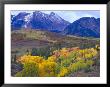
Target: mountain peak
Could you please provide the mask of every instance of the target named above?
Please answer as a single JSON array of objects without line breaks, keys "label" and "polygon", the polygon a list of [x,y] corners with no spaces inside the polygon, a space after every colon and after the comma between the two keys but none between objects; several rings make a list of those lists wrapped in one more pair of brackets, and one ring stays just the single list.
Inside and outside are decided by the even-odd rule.
[{"label": "mountain peak", "polygon": [[24,16],[30,14],[25,12],[20,12],[17,16]]},{"label": "mountain peak", "polygon": [[34,13],[43,13],[40,11],[34,11]]},{"label": "mountain peak", "polygon": [[38,15],[39,14],[40,15],[44,14],[40,11],[34,11],[33,14]]},{"label": "mountain peak", "polygon": [[49,16],[51,20],[55,21],[59,21],[60,22],[64,20],[60,17],[60,16],[53,12],[51,12]]},{"label": "mountain peak", "polygon": [[83,17],[79,19],[77,20],[96,20],[96,18],[94,17]]},{"label": "mountain peak", "polygon": [[51,12],[50,15],[52,16],[57,15],[53,12]]}]

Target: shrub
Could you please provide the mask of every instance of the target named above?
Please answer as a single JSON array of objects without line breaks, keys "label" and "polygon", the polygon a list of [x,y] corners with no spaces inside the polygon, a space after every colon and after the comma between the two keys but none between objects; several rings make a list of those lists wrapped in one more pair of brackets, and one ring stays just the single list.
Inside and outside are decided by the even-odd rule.
[{"label": "shrub", "polygon": [[42,56],[46,59],[49,58],[47,57],[51,55],[51,49],[50,51],[49,47],[45,47],[43,48],[33,48],[31,52],[31,55],[34,56]]},{"label": "shrub", "polygon": [[60,71],[62,67],[61,67],[60,63],[57,63],[55,69],[55,71],[56,77],[57,75]]},{"label": "shrub", "polygon": [[92,60],[87,60],[86,63],[89,67],[90,66],[94,64],[94,61]]},{"label": "shrub", "polygon": [[65,67],[64,67],[60,70],[60,74],[59,72],[58,77],[63,77],[67,75],[68,73],[68,69]]},{"label": "shrub", "polygon": [[61,62],[61,66],[67,67],[71,64],[72,60],[70,59],[66,59]]},{"label": "shrub", "polygon": [[38,76],[38,66],[34,63],[25,63],[22,71],[17,73],[15,76],[20,77],[33,77]]},{"label": "shrub", "polygon": [[43,76],[50,76],[48,77],[53,76],[55,76],[55,70],[56,64],[57,63],[53,62],[44,61],[43,63],[39,64],[39,76],[43,77],[41,76],[45,77]]}]

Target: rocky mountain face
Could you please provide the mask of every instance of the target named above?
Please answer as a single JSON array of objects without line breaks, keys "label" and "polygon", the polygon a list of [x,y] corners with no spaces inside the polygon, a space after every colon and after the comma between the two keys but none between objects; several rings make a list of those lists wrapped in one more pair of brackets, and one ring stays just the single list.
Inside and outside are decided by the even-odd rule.
[{"label": "rocky mountain face", "polygon": [[51,14],[46,14],[40,11],[36,11],[32,13],[28,13],[24,12],[20,13],[12,18],[11,19],[11,23],[12,29],[17,29],[26,28],[37,29],[44,30],[44,29],[52,31],[63,31],[64,30],[66,26],[70,24],[69,22],[63,19],[55,13],[53,12],[49,13]]}]

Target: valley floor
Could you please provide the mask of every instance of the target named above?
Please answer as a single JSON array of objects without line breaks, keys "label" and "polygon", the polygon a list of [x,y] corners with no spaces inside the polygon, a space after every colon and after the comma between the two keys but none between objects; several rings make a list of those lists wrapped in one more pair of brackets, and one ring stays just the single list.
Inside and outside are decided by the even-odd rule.
[{"label": "valley floor", "polygon": [[[81,57],[83,58],[83,54],[82,57],[80,52],[81,51],[94,48],[93,50],[94,52],[96,47],[95,46],[99,45],[100,41],[99,39],[93,38],[83,38],[71,36],[64,36],[58,35],[55,33],[40,31],[33,31],[29,30],[25,34],[24,31],[17,31],[20,33],[14,32],[12,33],[11,50],[11,56],[12,60],[11,71],[12,76],[19,76],[21,76],[16,73],[19,73],[20,75],[20,71],[22,73],[25,66],[23,66],[22,62],[17,62],[18,59],[23,57],[25,55],[37,56],[41,57],[42,56],[44,58],[43,61],[47,61],[49,57],[51,57],[52,56],[54,51],[58,51],[58,54],[57,52],[56,56],[60,55],[61,57],[60,51],[60,49],[62,53],[64,51],[64,55],[68,55],[69,53],[65,52],[68,51],[68,47],[69,49],[74,48],[78,48],[80,49],[79,52],[80,55],[77,55],[77,57]],[[98,51],[97,56],[92,57],[89,56],[96,54],[90,54],[89,51],[85,53],[86,55],[86,56],[90,57],[91,60],[87,60],[89,59],[85,60],[88,61],[91,63],[91,61],[94,61],[94,57],[95,57],[95,64],[93,64],[89,65],[90,66],[89,68],[79,70],[73,73],[74,72],[72,72],[68,74],[63,75],[63,76],[70,77],[99,77],[100,75],[100,55]],[[63,59],[62,62],[64,62],[64,66],[72,67],[71,64],[73,64],[72,61],[71,56],[70,59],[66,60]],[[61,72],[66,73],[66,71],[57,71],[61,74]],[[57,60],[57,62],[53,62],[59,64],[60,62],[60,60]],[[64,68],[64,70],[67,70],[65,67],[62,67],[61,70]],[[72,68],[68,70],[71,70],[70,71],[75,69],[73,68]],[[55,76],[53,74],[49,76]],[[65,48],[65,50],[63,50],[61,49]],[[31,37],[32,33],[33,32],[33,37],[32,35]],[[79,67],[81,67],[82,66],[77,66]],[[45,68],[46,66],[46,65],[44,66]],[[25,60],[27,57],[24,59]],[[37,61],[36,58],[35,60]],[[79,61],[74,61],[77,62]],[[48,63],[46,63],[47,64],[48,66]],[[49,63],[51,63],[50,61]],[[87,62],[83,62],[85,63]],[[78,65],[74,65],[76,66]],[[87,64],[87,68],[88,66]],[[50,75],[46,75],[48,76]],[[60,76],[59,74],[58,76]],[[71,54],[71,51],[70,52]],[[64,57],[65,59],[65,56]],[[42,58],[41,59],[42,61]],[[61,64],[60,65],[61,67]]]}]

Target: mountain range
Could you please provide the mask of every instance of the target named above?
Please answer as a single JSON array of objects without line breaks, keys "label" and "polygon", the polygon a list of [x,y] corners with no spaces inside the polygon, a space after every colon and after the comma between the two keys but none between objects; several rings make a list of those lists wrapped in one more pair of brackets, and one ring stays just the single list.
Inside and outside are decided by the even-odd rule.
[{"label": "mountain range", "polygon": [[72,23],[69,22],[62,18],[57,14],[53,12],[52,12],[49,14],[44,13],[40,11],[36,11],[32,13],[22,12],[21,12],[17,15],[11,15],[11,28],[13,32],[13,30],[28,29],[32,29],[45,30],[58,33],[65,35],[71,35],[85,37],[94,37],[99,38],[100,36],[100,18],[88,17],[83,17],[77,20]]},{"label": "mountain range", "polygon": [[63,32],[64,34],[69,35],[67,34],[72,35],[84,37],[95,37],[99,38],[100,36],[100,18],[97,18],[97,19],[93,17],[85,17],[81,18],[75,21],[66,27]]}]

